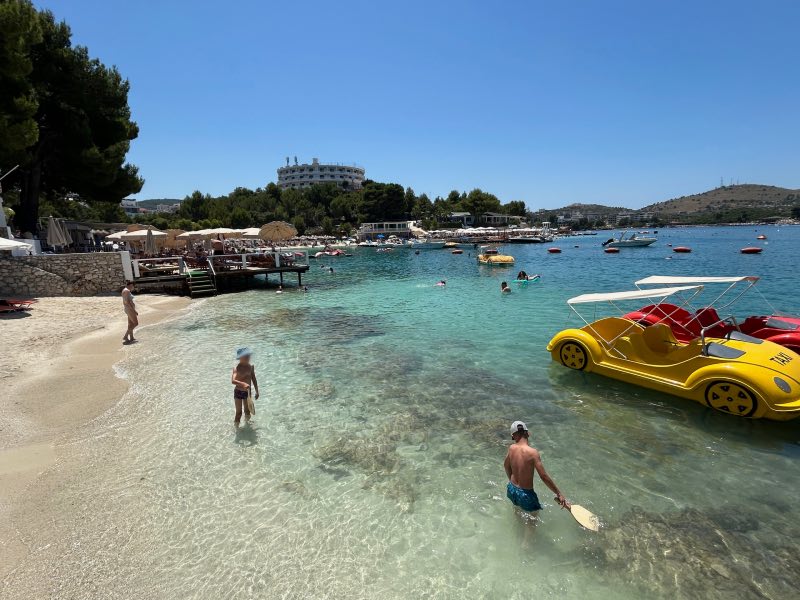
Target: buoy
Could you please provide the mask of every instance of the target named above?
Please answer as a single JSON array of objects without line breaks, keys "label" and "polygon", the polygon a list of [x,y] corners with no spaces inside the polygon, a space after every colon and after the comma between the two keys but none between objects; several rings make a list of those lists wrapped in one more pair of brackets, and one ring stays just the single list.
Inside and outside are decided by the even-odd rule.
[{"label": "buoy", "polygon": [[689,247],[682,246],[678,246],[673,248],[673,252],[678,253],[691,253],[692,249]]},{"label": "buoy", "polygon": [[757,254],[761,253],[763,249],[759,247],[746,247],[739,250],[743,254]]},{"label": "buoy", "polygon": [[556,247],[553,247],[548,249],[548,252],[553,254],[557,253],[561,253],[561,249]]},{"label": "buoy", "polygon": [[579,248],[579,245],[575,245],[574,248]]},{"label": "buoy", "polygon": [[613,247],[609,248],[607,248],[603,251],[606,253],[619,253],[619,248]]},{"label": "buoy", "polygon": [[767,238],[767,236],[762,234],[762,235],[757,236],[757,239],[760,240],[766,240]]},{"label": "buoy", "polygon": [[672,247],[672,244],[670,243],[667,244],[668,247]]}]

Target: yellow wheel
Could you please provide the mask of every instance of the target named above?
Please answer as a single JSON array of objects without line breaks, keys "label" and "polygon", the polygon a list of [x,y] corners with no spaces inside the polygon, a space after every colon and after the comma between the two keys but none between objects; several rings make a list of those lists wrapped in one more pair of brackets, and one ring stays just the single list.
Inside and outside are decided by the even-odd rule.
[{"label": "yellow wheel", "polygon": [[561,362],[566,367],[577,370],[583,370],[587,366],[588,360],[588,355],[586,350],[579,342],[567,341],[560,347],[559,355]]},{"label": "yellow wheel", "polygon": [[751,391],[742,385],[727,381],[717,381],[712,383],[707,387],[705,395],[706,403],[713,409],[742,417],[750,417],[756,412],[758,405],[757,399]]}]

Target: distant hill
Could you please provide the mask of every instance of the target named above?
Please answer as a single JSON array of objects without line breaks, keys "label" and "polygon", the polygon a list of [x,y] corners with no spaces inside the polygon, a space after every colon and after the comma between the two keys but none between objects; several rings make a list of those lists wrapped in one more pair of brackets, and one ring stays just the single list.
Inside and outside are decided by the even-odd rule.
[{"label": "distant hill", "polygon": [[583,214],[587,214],[596,213],[604,216],[609,215],[615,215],[622,212],[631,212],[632,209],[621,207],[615,207],[597,204],[574,203],[563,207],[551,209],[540,209],[538,213],[570,214],[574,212],[579,212]]},{"label": "distant hill", "polygon": [[771,212],[775,215],[788,215],[792,207],[800,205],[800,190],[757,184],[743,184],[721,187],[698,194],[676,198],[652,204],[640,209],[647,212],[656,212],[667,215],[682,215],[725,214],[735,211]]},{"label": "distant hill", "polygon": [[162,199],[151,199],[141,200],[137,201],[139,207],[151,209],[158,205],[170,205],[182,203],[182,199],[172,199],[164,198]]}]

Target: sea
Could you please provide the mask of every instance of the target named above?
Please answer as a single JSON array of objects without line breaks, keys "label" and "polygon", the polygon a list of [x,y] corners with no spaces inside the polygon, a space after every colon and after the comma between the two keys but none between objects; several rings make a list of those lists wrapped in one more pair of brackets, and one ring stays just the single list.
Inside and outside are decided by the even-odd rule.
[{"label": "sea", "polygon": [[[94,560],[62,575],[82,579],[75,591],[102,581],[107,590],[125,598],[394,598],[785,599],[800,597],[800,422],[747,421],[713,411],[699,404],[562,367],[552,361],[545,345],[560,329],[582,324],[565,302],[579,293],[634,290],[634,280],[651,275],[759,275],[762,280],[730,309],[739,316],[777,311],[800,313],[797,263],[800,247],[798,226],[752,226],[662,229],[654,246],[604,254],[601,244],[610,233],[561,239],[551,244],[503,246],[517,261],[511,268],[479,266],[471,244],[459,256],[445,250],[375,252],[374,248],[353,248],[352,256],[312,260],[304,293],[289,280],[282,294],[271,284],[198,301],[179,319],[139,331],[140,343],[130,348],[116,369],[131,385],[125,397],[76,442],[87,464],[78,497],[91,517],[72,543],[90,545]],[[549,474],[568,498],[595,513],[603,523],[599,533],[584,530],[553,501],[553,494],[537,479],[536,488],[545,507],[535,519],[516,512],[506,498],[503,464],[512,420],[525,420]],[[231,374],[237,347],[250,346],[261,392],[252,422],[234,431]],[[519,269],[542,277],[522,288],[512,281]],[[707,287],[696,304],[711,300],[722,287]],[[607,314],[607,307],[586,308],[587,319]],[[763,246],[760,255],[741,255],[744,246]],[[692,247],[691,254],[674,254],[670,245]],[[511,282],[511,294],[500,294],[501,281]]]}]

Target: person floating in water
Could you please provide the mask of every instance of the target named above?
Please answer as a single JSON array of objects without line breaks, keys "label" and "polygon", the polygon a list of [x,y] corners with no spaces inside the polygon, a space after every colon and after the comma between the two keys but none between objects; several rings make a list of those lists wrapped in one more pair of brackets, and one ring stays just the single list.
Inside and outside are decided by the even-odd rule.
[{"label": "person floating in water", "polygon": [[522,270],[518,273],[517,278],[517,280],[520,281],[527,280],[528,278],[527,273],[523,270]]},{"label": "person floating in water", "polygon": [[501,292],[504,293],[511,293],[512,289],[508,286],[507,282],[503,281],[501,284]]},{"label": "person floating in water", "polygon": [[334,269],[335,268],[331,267],[330,266],[329,271],[332,275],[334,273]]},{"label": "person floating in water", "polygon": [[511,436],[514,443],[509,448],[504,461],[504,468],[509,480],[507,486],[507,497],[514,505],[527,512],[535,512],[542,508],[537,495],[533,489],[534,471],[538,473],[541,479],[556,495],[556,501],[563,508],[569,509],[571,505],[565,498],[555,483],[546,472],[539,453],[536,449],[528,444],[529,432],[525,423],[521,421],[514,421],[511,426]]},{"label": "person floating in water", "polygon": [[231,383],[235,386],[234,391],[235,415],[234,425],[238,430],[243,410],[245,415],[245,420],[249,421],[251,415],[248,404],[251,392],[251,384],[255,392],[255,399],[259,399],[258,383],[256,377],[254,364],[250,363],[252,352],[248,347],[238,348],[236,355],[238,362],[233,369],[231,376]]},{"label": "person floating in water", "polygon": [[439,280],[441,281],[437,282],[436,286],[438,286],[442,287],[446,286],[446,280]]}]

